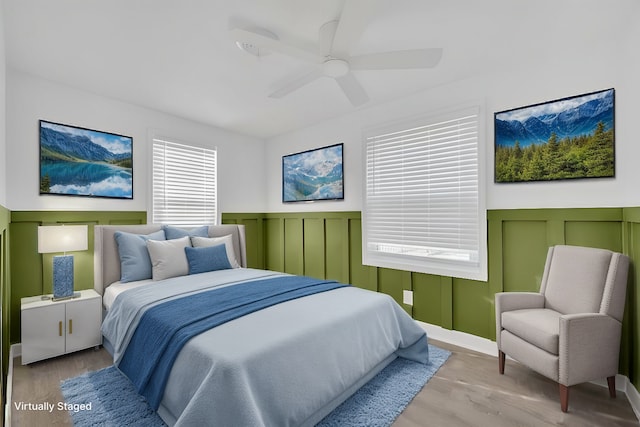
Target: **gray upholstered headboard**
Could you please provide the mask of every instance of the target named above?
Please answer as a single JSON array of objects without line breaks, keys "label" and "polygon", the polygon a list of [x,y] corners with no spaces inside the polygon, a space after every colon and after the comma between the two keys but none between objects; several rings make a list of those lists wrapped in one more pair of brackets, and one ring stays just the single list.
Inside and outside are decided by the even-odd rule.
[{"label": "gray upholstered headboard", "polygon": [[[94,241],[94,288],[98,293],[102,295],[104,289],[112,283],[119,281],[121,276],[120,269],[120,261],[114,234],[117,231],[123,231],[138,234],[148,234],[160,230],[163,226],[156,224],[149,224],[145,225],[98,225],[94,227],[95,240]],[[236,257],[242,267],[247,267],[246,252],[245,230],[244,225],[219,225],[217,226],[210,226],[208,233],[210,237],[220,237],[231,234],[233,236],[234,248],[236,253]]]}]

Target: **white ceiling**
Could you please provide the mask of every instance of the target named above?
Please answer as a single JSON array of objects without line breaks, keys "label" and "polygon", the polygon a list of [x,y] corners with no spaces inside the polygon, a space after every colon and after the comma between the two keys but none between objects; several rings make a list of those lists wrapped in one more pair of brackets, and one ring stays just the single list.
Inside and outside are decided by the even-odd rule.
[{"label": "white ceiling", "polygon": [[[332,79],[323,78],[301,88],[282,99],[273,99],[266,96],[281,82],[308,69],[308,64],[274,52],[257,58],[239,50],[229,35],[229,28],[256,25],[276,33],[281,40],[305,44],[317,49],[318,28],[324,23],[339,17],[344,0],[4,0],[5,37],[8,66],[40,77],[105,96],[260,138],[267,138],[353,111],[353,107]],[[437,68],[423,70],[353,71],[372,100],[363,108],[435,86],[483,73],[493,73],[514,67],[520,68],[567,55],[591,54],[607,46],[606,41],[623,34],[625,17],[614,4],[630,1],[558,0],[382,0],[382,6],[362,35],[352,54],[432,47],[444,47],[443,57]]]}]

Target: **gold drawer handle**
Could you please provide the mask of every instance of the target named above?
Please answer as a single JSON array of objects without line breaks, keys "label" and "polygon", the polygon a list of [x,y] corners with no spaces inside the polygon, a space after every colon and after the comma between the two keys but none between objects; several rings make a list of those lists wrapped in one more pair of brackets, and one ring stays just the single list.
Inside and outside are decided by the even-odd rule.
[{"label": "gold drawer handle", "polygon": [[73,331],[72,326],[72,319],[69,319],[69,334],[72,334]]},{"label": "gold drawer handle", "polygon": [[62,336],[62,321],[59,321],[59,336]]}]

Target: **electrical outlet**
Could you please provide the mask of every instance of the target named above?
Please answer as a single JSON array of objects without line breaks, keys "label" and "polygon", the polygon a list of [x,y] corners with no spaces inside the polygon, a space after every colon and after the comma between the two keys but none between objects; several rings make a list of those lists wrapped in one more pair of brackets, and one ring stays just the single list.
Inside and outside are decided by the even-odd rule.
[{"label": "electrical outlet", "polygon": [[403,290],[403,303],[407,305],[413,305],[413,291],[409,290]]}]

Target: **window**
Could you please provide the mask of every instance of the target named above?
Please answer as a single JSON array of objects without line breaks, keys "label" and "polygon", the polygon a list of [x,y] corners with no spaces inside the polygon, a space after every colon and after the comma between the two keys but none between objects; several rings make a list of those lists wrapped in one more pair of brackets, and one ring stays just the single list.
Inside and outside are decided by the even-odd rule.
[{"label": "window", "polygon": [[153,138],[152,143],[152,222],[189,226],[217,223],[217,196],[216,149],[208,149],[186,144],[168,141],[163,139]]},{"label": "window", "polygon": [[363,263],[367,265],[479,280],[487,280],[486,243],[486,214],[480,182],[481,150],[479,146],[479,107],[467,109],[370,130],[364,133],[365,181],[363,224]]}]

